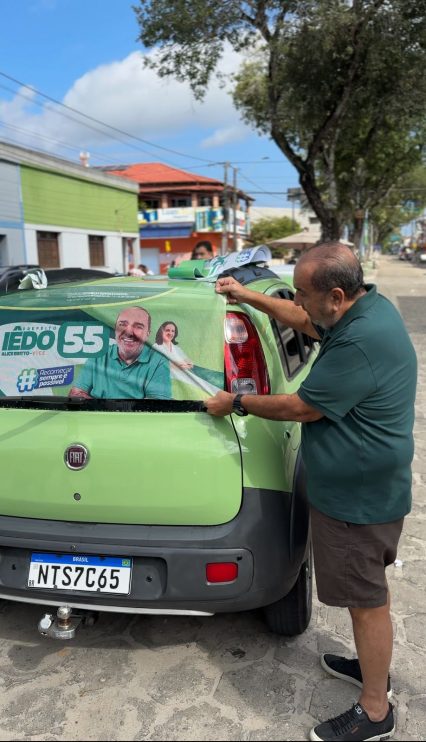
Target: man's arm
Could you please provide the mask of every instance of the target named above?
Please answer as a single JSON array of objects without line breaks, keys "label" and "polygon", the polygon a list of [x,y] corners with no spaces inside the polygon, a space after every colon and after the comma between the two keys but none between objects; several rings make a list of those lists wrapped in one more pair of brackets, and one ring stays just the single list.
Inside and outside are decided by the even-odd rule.
[{"label": "man's arm", "polygon": [[229,304],[246,303],[263,312],[287,326],[304,333],[317,340],[320,338],[309,317],[305,310],[301,307],[295,305],[293,301],[274,297],[267,296],[259,292],[248,289],[242,285],[232,277],[226,277],[217,279],[216,286],[216,292],[220,294],[226,294]]},{"label": "man's arm", "polygon": [[[322,418],[323,414],[311,406],[305,403],[297,394],[285,395],[252,395],[248,394],[242,396],[241,403],[248,413],[263,418],[273,420],[280,420],[302,422],[313,422]],[[232,412],[232,402],[236,395],[224,391],[220,391],[213,397],[205,401],[206,410],[210,415],[222,417]]]},{"label": "man's arm", "polygon": [[78,397],[86,399],[91,399],[93,398],[90,393],[93,387],[93,373],[94,359],[88,358],[79,374],[76,385],[72,387],[69,393],[69,397]]}]

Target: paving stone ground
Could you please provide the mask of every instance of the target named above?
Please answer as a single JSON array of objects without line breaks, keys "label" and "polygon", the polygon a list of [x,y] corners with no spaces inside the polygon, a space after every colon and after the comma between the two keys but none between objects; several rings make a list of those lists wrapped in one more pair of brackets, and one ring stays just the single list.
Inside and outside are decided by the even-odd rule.
[{"label": "paving stone ground", "polygon": [[[0,740],[304,740],[312,724],[347,709],[357,697],[356,687],[325,675],[317,659],[323,651],[354,653],[349,617],[345,610],[324,607],[315,598],[312,621],[304,635],[290,640],[269,634],[258,614],[223,615],[210,618],[154,617],[131,617],[103,614],[94,628],[80,630],[73,642],[63,643],[39,637],[36,626],[43,609],[6,602],[0,605]],[[397,304],[405,319],[417,351],[420,369],[415,433],[416,449],[414,464],[414,509],[407,519],[398,557],[402,565],[388,568],[395,633],[395,647],[392,672],[397,721],[395,740],[426,740],[426,698],[424,674],[426,663],[425,614],[426,610],[426,572],[424,568],[426,552],[426,271],[393,258],[380,257],[368,277],[377,281],[380,290]]]}]

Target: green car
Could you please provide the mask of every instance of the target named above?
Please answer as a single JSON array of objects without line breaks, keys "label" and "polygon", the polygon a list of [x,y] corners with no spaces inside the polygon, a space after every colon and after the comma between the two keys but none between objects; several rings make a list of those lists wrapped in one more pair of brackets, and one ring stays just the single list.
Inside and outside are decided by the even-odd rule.
[{"label": "green car", "polygon": [[[311,616],[311,557],[309,519],[300,454],[300,424],[233,415],[215,419],[205,412],[203,401],[219,389],[254,394],[294,393],[308,372],[317,350],[314,341],[247,306],[230,305],[215,292],[214,278],[194,269],[191,265],[170,271],[170,277],[111,277],[10,293],[0,297],[0,464],[3,478],[0,494],[0,599],[57,607],[59,620],[47,615],[39,630],[63,638],[73,635],[71,622],[89,611],[199,615],[262,609],[272,631],[291,636],[305,631]],[[293,298],[291,276],[279,277],[262,264],[247,263],[228,270],[252,288],[269,295]]]}]

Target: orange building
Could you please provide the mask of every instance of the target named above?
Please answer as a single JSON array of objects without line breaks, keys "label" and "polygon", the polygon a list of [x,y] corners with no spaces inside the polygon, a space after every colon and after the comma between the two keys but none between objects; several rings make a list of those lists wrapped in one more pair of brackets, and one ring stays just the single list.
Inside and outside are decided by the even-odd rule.
[{"label": "orange building", "polygon": [[235,191],[228,185],[226,189],[223,182],[158,163],[141,163],[114,167],[101,168],[112,174],[136,181],[139,185],[140,254],[129,255],[129,262],[137,265],[142,262],[155,272],[166,272],[171,262],[189,258],[194,247],[200,241],[209,240],[215,254],[227,249],[238,249],[250,232],[249,209],[252,198],[240,190]]}]

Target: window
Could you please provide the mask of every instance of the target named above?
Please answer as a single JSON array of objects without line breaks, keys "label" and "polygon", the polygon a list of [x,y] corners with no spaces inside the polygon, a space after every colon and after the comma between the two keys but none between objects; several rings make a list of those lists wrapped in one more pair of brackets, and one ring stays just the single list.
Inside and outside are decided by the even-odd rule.
[{"label": "window", "polygon": [[58,233],[46,232],[41,232],[37,231],[38,264],[43,268],[60,268]]},{"label": "window", "polygon": [[170,207],[174,208],[185,207],[191,207],[192,203],[191,197],[185,197],[173,198],[174,197],[170,198]]},{"label": "window", "polygon": [[[292,378],[300,368],[304,366],[309,357],[314,345],[314,339],[303,333],[294,330],[276,320],[271,320],[271,322],[284,370],[287,378]],[[276,297],[285,299],[294,300],[294,296],[291,291],[282,290],[273,295]]]},{"label": "window", "polygon": [[145,199],[141,202],[140,206],[141,210],[154,209],[158,209],[160,206],[160,200],[158,199]]},{"label": "window", "polygon": [[105,265],[104,245],[104,237],[95,235],[89,235],[89,258],[91,267],[101,267]]},{"label": "window", "polygon": [[204,207],[209,206],[209,207],[213,206],[213,198],[210,196],[200,196],[199,199],[199,205]]}]

